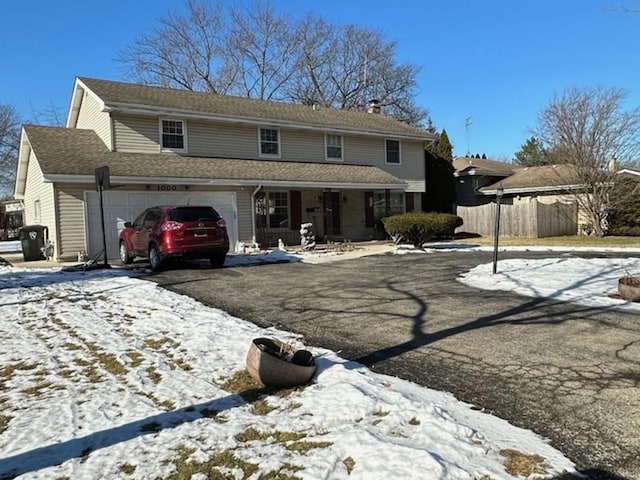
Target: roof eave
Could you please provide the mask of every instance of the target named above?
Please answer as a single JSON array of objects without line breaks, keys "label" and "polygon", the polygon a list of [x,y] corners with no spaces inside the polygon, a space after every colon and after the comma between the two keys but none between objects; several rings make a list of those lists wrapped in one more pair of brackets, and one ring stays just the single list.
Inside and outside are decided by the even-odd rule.
[{"label": "roof eave", "polygon": [[[150,177],[112,176],[109,179],[112,185],[123,184],[140,185],[157,184],[161,185],[172,184],[177,184],[193,186],[255,186],[259,185],[271,187],[288,188],[311,188],[326,189],[324,188],[357,190],[368,189],[380,189],[407,190],[408,183],[352,182],[323,182],[301,181],[273,180],[245,179],[217,179]],[[92,175],[50,174],[44,177],[44,182],[55,183],[73,183],[92,184],[96,178]]]},{"label": "roof eave", "polygon": [[[534,187],[525,187],[503,188],[503,194],[517,194],[551,192],[563,192],[579,190],[584,190],[585,185],[560,185],[556,186]],[[482,189],[477,191],[484,195],[495,196],[497,193],[497,189]]]},{"label": "roof eave", "polygon": [[372,130],[340,126],[331,126],[303,123],[297,123],[289,121],[257,117],[247,117],[205,113],[179,109],[169,109],[165,108],[114,102],[104,103],[102,111],[107,112],[115,112],[144,115],[177,116],[188,119],[211,120],[228,123],[250,125],[254,126],[265,125],[286,128],[321,131],[327,131],[360,135],[408,139],[428,142],[436,139],[435,135],[428,132],[421,134],[414,134],[390,131]]}]

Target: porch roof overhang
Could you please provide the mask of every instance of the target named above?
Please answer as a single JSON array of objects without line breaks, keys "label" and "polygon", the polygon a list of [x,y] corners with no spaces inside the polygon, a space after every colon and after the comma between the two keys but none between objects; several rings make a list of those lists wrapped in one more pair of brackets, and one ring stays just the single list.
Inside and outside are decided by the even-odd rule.
[{"label": "porch roof overhang", "polygon": [[[138,177],[110,175],[110,182],[112,186],[125,185],[160,185],[175,184],[193,186],[232,186],[236,187],[251,186],[256,186],[280,188],[336,189],[373,190],[387,189],[396,190],[405,190],[408,184],[404,182],[400,183],[380,183],[349,181],[340,182],[283,180],[235,179],[212,178],[208,179],[203,179],[184,177]],[[95,175],[64,175],[52,174],[43,176],[43,181],[49,183],[77,183],[86,184],[95,182]]]},{"label": "porch roof overhang", "polygon": [[[95,168],[109,166],[111,184],[178,184],[196,186],[261,186],[285,188],[389,189],[406,191],[410,187],[408,182],[397,177],[377,166],[319,162],[305,162],[190,156],[171,153],[134,153],[109,151],[94,131],[51,127],[25,126],[24,151],[20,161],[23,168],[21,177],[26,177],[27,145],[39,164],[44,182],[93,184],[95,180]],[[22,178],[22,186],[27,178]]]}]

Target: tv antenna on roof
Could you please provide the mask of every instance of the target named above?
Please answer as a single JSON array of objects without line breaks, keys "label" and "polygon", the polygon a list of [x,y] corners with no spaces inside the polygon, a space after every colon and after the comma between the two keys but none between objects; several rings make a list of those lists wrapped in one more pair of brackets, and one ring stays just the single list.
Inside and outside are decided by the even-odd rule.
[{"label": "tv antenna on roof", "polygon": [[470,154],[470,127],[472,123],[472,117],[470,116],[465,119],[465,126],[467,137],[467,156],[471,155]]}]

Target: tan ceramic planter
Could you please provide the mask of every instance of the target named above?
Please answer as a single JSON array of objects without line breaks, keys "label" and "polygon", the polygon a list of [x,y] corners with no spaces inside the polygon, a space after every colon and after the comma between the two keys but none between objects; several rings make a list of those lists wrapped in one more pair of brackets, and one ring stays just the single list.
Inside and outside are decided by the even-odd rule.
[{"label": "tan ceramic planter", "polygon": [[309,383],[316,370],[315,362],[311,353],[305,350],[297,350],[285,343],[270,338],[257,338],[252,341],[246,360],[246,366],[249,373],[256,382],[264,386],[279,387],[289,387]]},{"label": "tan ceramic planter", "polygon": [[640,277],[627,276],[619,279],[618,288],[619,293],[622,298],[629,301],[636,302],[640,302]]}]

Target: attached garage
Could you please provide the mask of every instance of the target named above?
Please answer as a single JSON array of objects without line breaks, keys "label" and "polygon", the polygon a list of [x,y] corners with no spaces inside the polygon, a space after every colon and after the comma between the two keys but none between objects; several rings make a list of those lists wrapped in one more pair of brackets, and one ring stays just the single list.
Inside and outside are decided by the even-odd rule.
[{"label": "attached garage", "polygon": [[[207,205],[213,206],[226,221],[232,252],[236,249],[238,242],[237,213],[237,201],[235,192],[161,192],[108,190],[103,192],[103,202],[107,252],[107,258],[112,259],[118,258],[118,237],[126,221],[133,221],[145,208],[158,205],[178,204]],[[85,205],[86,243],[90,257],[100,257],[103,248],[103,244],[100,207],[100,197],[98,192],[85,192]]]}]

